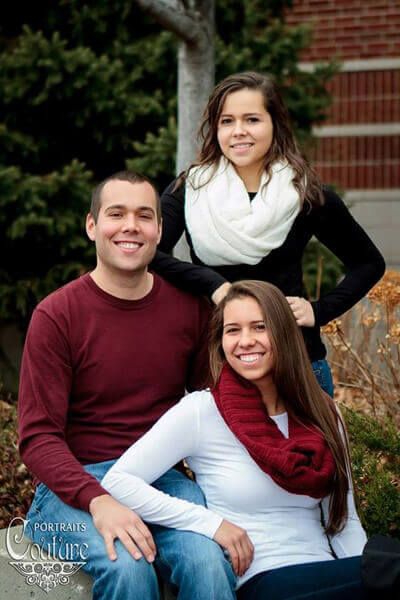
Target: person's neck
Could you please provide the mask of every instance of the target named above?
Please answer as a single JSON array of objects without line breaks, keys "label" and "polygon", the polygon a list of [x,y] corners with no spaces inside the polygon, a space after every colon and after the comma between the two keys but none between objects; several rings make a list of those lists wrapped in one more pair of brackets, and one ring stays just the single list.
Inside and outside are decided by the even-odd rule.
[{"label": "person's neck", "polygon": [[235,167],[238,174],[242,180],[248,193],[257,193],[260,186],[263,169],[258,167],[254,168],[241,168]]},{"label": "person's neck", "polygon": [[284,404],[280,398],[277,390],[276,386],[272,380],[269,381],[255,382],[256,386],[260,392],[262,399],[267,411],[269,416],[273,416],[281,414],[287,411],[286,410]]},{"label": "person's neck", "polygon": [[152,290],[154,278],[152,274],[148,272],[147,268],[139,272],[116,273],[104,268],[101,264],[98,264],[94,270],[89,274],[98,287],[107,293],[119,299],[134,300],[138,300],[143,298]]}]

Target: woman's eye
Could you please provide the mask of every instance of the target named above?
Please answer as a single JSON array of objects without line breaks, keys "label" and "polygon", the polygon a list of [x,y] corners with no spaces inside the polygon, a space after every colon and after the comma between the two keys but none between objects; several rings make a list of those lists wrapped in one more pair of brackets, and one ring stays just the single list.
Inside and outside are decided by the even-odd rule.
[{"label": "woman's eye", "polygon": [[257,117],[248,117],[248,122],[253,123],[258,122],[259,120],[259,118]]},{"label": "woman's eye", "polygon": [[257,324],[255,327],[256,330],[259,331],[265,331],[265,324]]},{"label": "woman's eye", "polygon": [[223,118],[220,120],[220,124],[222,125],[226,125],[231,123],[232,121],[232,119],[228,118]]},{"label": "woman's eye", "polygon": [[230,328],[226,330],[225,333],[230,334],[237,333],[238,331],[238,329],[236,328]]}]

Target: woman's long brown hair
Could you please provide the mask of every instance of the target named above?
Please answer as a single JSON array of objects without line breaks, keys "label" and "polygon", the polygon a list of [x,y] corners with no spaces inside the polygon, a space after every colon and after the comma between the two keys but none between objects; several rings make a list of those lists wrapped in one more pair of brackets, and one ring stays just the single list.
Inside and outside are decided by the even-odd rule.
[{"label": "woman's long brown hair", "polygon": [[[271,176],[271,167],[278,160],[287,161],[294,171],[295,175],[293,181],[294,186],[299,194],[301,205],[321,205],[323,201],[321,184],[316,174],[300,151],[293,133],[288,112],[277,85],[271,76],[249,71],[231,75],[222,80],[213,90],[203,115],[203,119],[199,131],[199,136],[202,144],[198,159],[177,181],[177,188],[187,176],[192,166],[207,165],[216,166],[222,154],[217,137],[219,119],[226,99],[229,94],[245,89],[261,92],[264,100],[264,107],[271,116],[273,127],[273,141],[265,157],[265,168],[267,175]],[[213,174],[210,170],[210,179]]]},{"label": "woman's long brown hair", "polygon": [[335,534],[344,527],[348,515],[347,508],[347,497],[351,476],[351,469],[347,439],[345,435],[345,427],[332,398],[321,389],[314,374],[302,335],[286,299],[282,292],[271,284],[262,281],[248,280],[234,283],[223,300],[216,308],[211,322],[210,337],[210,368],[214,385],[218,380],[223,366],[226,361],[222,347],[223,322],[225,305],[235,299],[250,297],[257,301],[261,309],[272,347],[274,359],[274,367],[273,376],[278,394],[290,416],[305,425],[313,425],[323,434],[334,458],[336,469],[329,509],[329,519],[325,529],[328,534]]}]

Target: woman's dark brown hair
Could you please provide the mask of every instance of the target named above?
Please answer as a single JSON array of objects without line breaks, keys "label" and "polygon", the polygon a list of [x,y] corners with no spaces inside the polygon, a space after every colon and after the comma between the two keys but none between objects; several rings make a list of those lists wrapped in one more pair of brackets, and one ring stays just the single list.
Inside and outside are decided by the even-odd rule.
[{"label": "woman's dark brown hair", "polygon": [[317,176],[301,153],[297,145],[291,125],[289,115],[278,88],[272,77],[255,72],[248,71],[231,75],[222,80],[213,90],[204,113],[199,133],[202,144],[198,159],[186,172],[183,177],[186,177],[190,168],[199,165],[216,165],[222,153],[217,138],[218,125],[223,106],[228,95],[243,89],[247,89],[261,92],[264,100],[264,106],[270,115],[273,123],[273,141],[265,157],[265,170],[270,176],[272,164],[279,160],[287,161],[293,169],[295,174],[293,183],[299,194],[301,204],[318,205],[322,204],[323,200],[321,185]]},{"label": "woman's dark brown hair", "polygon": [[[273,378],[278,394],[290,416],[305,425],[313,425],[323,434],[334,458],[336,471],[329,509],[329,519],[326,525],[326,533],[335,534],[342,529],[347,519],[347,496],[351,471],[348,446],[343,423],[333,401],[320,387],[313,372],[302,335],[286,299],[282,292],[271,284],[260,281],[247,280],[234,283],[223,300],[216,308],[212,319],[210,333],[210,369],[214,384],[218,381],[225,359],[222,347],[223,324],[225,306],[234,299],[253,298],[260,306],[269,336],[274,358]],[[339,427],[343,429],[342,434]]]}]

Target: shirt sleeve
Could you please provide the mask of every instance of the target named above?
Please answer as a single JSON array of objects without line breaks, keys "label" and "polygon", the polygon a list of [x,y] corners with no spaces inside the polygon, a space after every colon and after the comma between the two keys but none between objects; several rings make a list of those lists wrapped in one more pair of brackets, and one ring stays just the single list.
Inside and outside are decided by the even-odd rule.
[{"label": "shirt sleeve", "polygon": [[161,196],[162,218],[162,237],[156,255],[149,267],[177,287],[196,295],[204,295],[210,298],[216,289],[226,282],[226,279],[209,267],[194,264],[177,259],[171,255],[174,247],[185,230],[184,201],[184,183],[174,190],[177,181],[173,181],[166,189]]},{"label": "shirt sleeve", "polygon": [[34,311],[27,334],[21,366],[18,408],[19,447],[22,460],[32,473],[67,504],[87,511],[90,502],[94,497],[108,493],[100,485],[96,479],[87,473],[68,447],[65,437],[70,392],[72,383],[72,371],[69,347],[63,329],[43,310],[39,308]]},{"label": "shirt sleeve", "polygon": [[221,516],[203,507],[169,495],[154,488],[150,484],[183,458],[195,455],[198,451],[201,439],[199,407],[202,400],[202,393],[192,393],[166,413],[145,435],[126,451],[108,472],[102,481],[102,485],[119,501],[133,510],[145,521],[182,530],[189,530],[212,538],[223,520]]},{"label": "shirt sleeve", "polygon": [[333,290],[316,301],[312,303],[317,325],[321,326],[336,318],[348,310],[365,295],[384,273],[385,263],[381,254],[367,234],[353,217],[339,196],[331,190],[324,189],[325,204],[315,210],[313,232],[317,238],[343,262],[345,269],[345,275],[341,282]]},{"label": "shirt sleeve", "polygon": [[154,258],[149,266],[150,270],[154,271],[170,283],[180,289],[198,296],[207,296],[210,300],[212,295],[220,286],[226,282],[226,279],[221,276],[210,268],[197,265],[177,258],[168,253],[157,250]]}]

